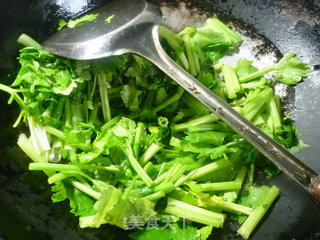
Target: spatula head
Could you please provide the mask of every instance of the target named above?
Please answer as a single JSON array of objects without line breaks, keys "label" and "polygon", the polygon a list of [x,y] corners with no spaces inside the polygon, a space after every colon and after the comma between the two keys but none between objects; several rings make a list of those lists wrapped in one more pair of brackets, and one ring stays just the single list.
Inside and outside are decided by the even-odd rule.
[{"label": "spatula head", "polygon": [[[115,0],[108,3],[104,6],[87,13],[98,13],[99,15],[95,20],[73,28],[65,28],[55,34],[47,40],[42,43],[43,48],[53,54],[73,59],[82,60],[96,59],[113,55],[118,55],[130,52],[140,52],[136,49],[140,47],[145,47],[144,41],[148,39],[147,34],[149,35],[153,26],[159,24],[161,20],[160,12],[158,8],[142,0]],[[113,15],[114,16],[110,22],[104,20]]]}]

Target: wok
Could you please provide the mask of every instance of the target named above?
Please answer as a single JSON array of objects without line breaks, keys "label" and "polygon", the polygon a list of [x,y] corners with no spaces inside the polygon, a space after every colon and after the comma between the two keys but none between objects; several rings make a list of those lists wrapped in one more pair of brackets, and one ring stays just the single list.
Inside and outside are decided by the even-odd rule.
[{"label": "wok", "polygon": [[[277,93],[281,95],[286,114],[292,116],[301,134],[301,138],[310,145],[297,155],[314,169],[320,172],[320,106],[320,31],[320,1],[288,0],[270,1],[258,0],[228,0],[158,1],[154,0],[155,4],[160,4],[168,24],[173,30],[179,30],[184,26],[198,26],[209,16],[216,16],[250,38],[244,40],[250,43],[245,46],[242,57],[255,58],[262,67],[282,54],[291,51],[297,53],[298,57],[308,64],[316,71],[296,87],[284,88],[278,85]],[[25,130],[22,126],[15,129],[11,127],[18,114],[17,105],[7,105],[8,96],[0,91],[0,239],[127,239],[127,234],[120,229],[106,225],[98,229],[80,229],[76,218],[69,212],[68,202],[53,204],[50,199],[50,189],[43,174],[27,171],[28,160],[16,144],[18,133]],[[57,18],[75,18],[81,14],[104,3],[102,0],[26,0],[12,1],[0,0],[0,82],[6,84],[11,83],[17,71],[18,65],[17,58],[19,46],[15,41],[21,33],[27,33],[40,42],[56,31]],[[281,175],[267,180],[264,175],[258,173],[255,178],[258,183],[270,185],[275,183],[280,189],[281,196],[251,237],[253,239],[275,240],[279,239],[320,239],[320,210],[299,187]],[[237,239],[236,235],[237,223],[230,221],[224,229],[214,230],[214,239]]]}]

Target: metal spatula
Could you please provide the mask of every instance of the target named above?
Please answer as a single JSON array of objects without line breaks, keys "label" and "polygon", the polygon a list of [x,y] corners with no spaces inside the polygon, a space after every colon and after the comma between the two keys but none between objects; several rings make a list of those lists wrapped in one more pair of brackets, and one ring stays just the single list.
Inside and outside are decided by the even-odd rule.
[{"label": "metal spatula", "polygon": [[[158,8],[141,0],[118,0],[107,4],[93,12],[100,13],[96,20],[74,28],[68,29],[63,29],[41,44],[45,49],[53,54],[73,59],[84,60],[94,59],[127,53],[134,53],[146,58],[152,62],[173,79],[181,86],[204,104],[218,116],[230,125],[231,127],[245,138],[288,176],[302,187],[316,200],[320,203],[320,179],[319,174],[306,165],[274,140],[237,112],[178,65],[165,53],[160,44],[158,33],[161,20],[161,14]],[[114,13],[114,17],[110,23],[103,21]]]}]

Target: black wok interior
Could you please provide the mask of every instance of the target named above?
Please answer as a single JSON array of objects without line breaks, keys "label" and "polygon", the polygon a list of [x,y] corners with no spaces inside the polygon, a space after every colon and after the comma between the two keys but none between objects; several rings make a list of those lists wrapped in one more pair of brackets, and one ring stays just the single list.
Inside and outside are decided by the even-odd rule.
[{"label": "black wok interior", "polygon": [[[216,13],[224,22],[232,19],[245,24],[271,41],[281,53],[292,51],[297,53],[298,57],[309,64],[315,71],[302,83],[291,89],[287,103],[292,105],[291,115],[301,133],[301,137],[310,147],[301,151],[298,156],[320,173],[320,97],[320,0],[275,0],[194,0],[185,1],[190,9],[195,7],[209,14]],[[27,158],[20,150],[16,144],[18,133],[24,130],[22,126],[15,129],[11,127],[19,113],[15,104],[7,105],[8,96],[0,91],[0,239],[107,239],[127,239],[125,232],[108,225],[103,226],[98,229],[80,229],[76,218],[69,211],[68,202],[54,204],[50,201],[50,188],[43,174],[27,171],[28,162]],[[15,76],[18,64],[17,59],[19,46],[15,41],[21,33],[26,33],[40,42],[56,31],[56,23],[58,18],[74,18],[87,11],[106,2],[101,0],[22,0],[16,1],[0,0],[0,82],[7,84],[11,82]],[[260,225],[253,235],[252,239],[276,240],[289,239],[320,239],[320,210],[299,187],[292,183],[283,175],[267,180],[259,174],[258,181],[267,181],[267,185],[276,184],[280,189],[281,196],[277,201],[272,210]],[[214,239],[238,239],[235,235],[237,224],[230,221],[226,229],[214,231]],[[176,6],[181,2],[177,0],[159,1],[153,0],[157,4],[167,4]]]}]

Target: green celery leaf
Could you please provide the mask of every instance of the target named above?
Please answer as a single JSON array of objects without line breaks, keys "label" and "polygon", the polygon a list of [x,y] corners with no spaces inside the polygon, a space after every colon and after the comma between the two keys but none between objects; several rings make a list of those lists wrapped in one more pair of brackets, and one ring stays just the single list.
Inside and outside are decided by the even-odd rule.
[{"label": "green celery leaf", "polygon": [[67,23],[65,20],[61,19],[59,19],[58,23],[58,27],[57,29],[58,31],[65,27],[72,28],[83,25],[84,24],[91,21],[95,20],[98,16],[100,14],[96,13],[98,14],[87,14],[81,17],[74,20],[69,20]]},{"label": "green celery leaf", "polygon": [[110,23],[114,17],[114,13],[113,15],[111,15],[104,20],[104,22]]},{"label": "green celery leaf", "polygon": [[142,95],[142,91],[136,89],[134,85],[132,84],[126,84],[128,85],[124,85],[122,91],[120,92],[121,96],[122,99],[126,107],[128,107],[130,111],[135,111],[139,110],[139,107],[141,103],[140,98],[141,93]]},{"label": "green celery leaf", "polygon": [[312,70],[308,67],[306,63],[302,63],[298,59],[294,57],[296,55],[293,53],[288,53],[280,60],[276,67],[276,72],[275,76],[277,81],[280,82],[290,85],[292,85],[296,84],[301,81],[303,77],[307,77],[310,72],[312,72]]},{"label": "green celery leaf", "polygon": [[188,135],[185,137],[184,136],[184,141],[187,142],[191,143],[197,146],[203,146],[203,147],[212,145],[215,146],[221,146],[224,140],[227,135],[227,133],[223,132],[209,131],[205,131],[207,132],[189,132],[185,133]]},{"label": "green celery leaf", "polygon": [[246,59],[239,59],[235,68],[234,69],[239,79],[241,79],[247,77],[248,75],[258,71],[258,69],[256,67],[252,66],[253,61],[250,61]]},{"label": "green celery leaf", "polygon": [[[98,227],[102,224],[106,222],[110,224],[115,225],[124,229],[128,229],[131,224],[136,224],[140,226],[144,224],[149,218],[155,215],[154,209],[154,204],[147,200],[138,197],[139,190],[134,190],[126,189],[124,193],[122,193],[116,188],[110,185],[102,192],[102,194],[100,198],[93,207],[98,211],[94,218],[93,223],[93,227]],[[143,222],[131,222],[133,217],[138,217]]]},{"label": "green celery leaf", "polygon": [[95,202],[95,200],[90,197],[86,194],[75,188],[73,192],[73,204],[71,212],[76,216],[83,216],[81,217],[87,216],[91,216],[95,214],[96,212],[93,207]]},{"label": "green celery leaf", "polygon": [[[263,202],[270,189],[270,188],[264,185],[263,186],[257,187],[251,186],[241,192],[241,196],[240,197],[237,201],[238,204],[253,208],[254,209],[261,205]],[[248,216],[246,216],[241,215],[237,217],[237,220],[241,223],[243,223],[247,217]]]}]

